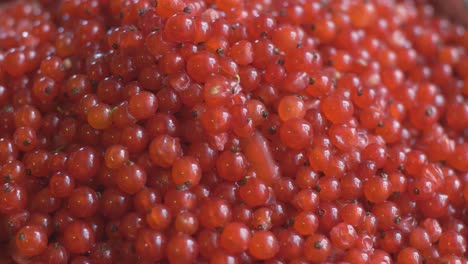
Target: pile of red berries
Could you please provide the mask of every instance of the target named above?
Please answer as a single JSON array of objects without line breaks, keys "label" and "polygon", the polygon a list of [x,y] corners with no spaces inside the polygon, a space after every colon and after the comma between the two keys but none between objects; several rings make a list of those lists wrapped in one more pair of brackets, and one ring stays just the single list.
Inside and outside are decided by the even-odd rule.
[{"label": "pile of red berries", "polygon": [[335,263],[468,264],[468,29],[437,16],[426,0],[235,0],[20,0],[0,7],[0,263],[104,263],[210,263],[214,264],[257,263]]}]

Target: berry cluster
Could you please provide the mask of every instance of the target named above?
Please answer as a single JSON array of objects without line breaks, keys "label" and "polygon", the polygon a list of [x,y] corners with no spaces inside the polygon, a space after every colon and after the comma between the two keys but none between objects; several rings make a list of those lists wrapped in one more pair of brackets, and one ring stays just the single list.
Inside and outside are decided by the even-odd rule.
[{"label": "berry cluster", "polygon": [[261,263],[440,264],[468,264],[468,29],[435,15],[433,8],[426,0],[44,0],[21,0],[0,7],[0,263],[106,264],[111,263],[201,263],[224,264]]}]

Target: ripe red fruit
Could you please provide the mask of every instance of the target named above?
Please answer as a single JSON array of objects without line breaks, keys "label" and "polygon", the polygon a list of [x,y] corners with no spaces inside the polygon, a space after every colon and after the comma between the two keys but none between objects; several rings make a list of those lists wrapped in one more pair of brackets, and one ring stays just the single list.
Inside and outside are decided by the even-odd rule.
[{"label": "ripe red fruit", "polygon": [[147,174],[145,170],[136,164],[130,164],[123,167],[117,172],[115,180],[120,190],[126,193],[130,194],[134,194],[140,191],[144,187],[147,180]]},{"label": "ripe red fruit", "polygon": [[25,256],[30,257],[39,255],[45,251],[47,247],[48,241],[47,235],[44,228],[42,226],[34,225],[26,225],[18,231],[15,237],[15,242],[17,250],[18,248],[19,253]]},{"label": "ripe red fruit", "polygon": [[326,236],[318,234],[314,234],[307,237],[304,243],[304,254],[306,259],[314,263],[321,263],[327,259],[331,252],[331,245],[330,241]]},{"label": "ripe red fruit", "polygon": [[168,260],[173,263],[189,263],[193,261],[198,254],[198,245],[196,241],[191,237],[187,235],[183,234],[177,234],[169,239],[166,252]]},{"label": "ripe red fruit", "polygon": [[129,98],[129,113],[138,120],[147,119],[155,115],[156,111],[158,107],[158,102],[156,96],[150,92],[143,91],[136,94]]},{"label": "ripe red fruit", "polygon": [[99,169],[100,164],[100,160],[97,153],[93,148],[87,147],[83,147],[71,153],[68,158],[66,164],[66,168],[73,178],[78,181],[84,182],[94,177]]},{"label": "ripe red fruit", "polygon": [[355,229],[350,225],[345,223],[340,223],[332,228],[330,232],[330,238],[333,246],[337,248],[344,249],[348,249],[352,247],[356,241],[357,239],[357,233]]},{"label": "ripe red fruit", "polygon": [[185,156],[176,161],[173,165],[172,169],[171,178],[173,183],[179,186],[185,186],[191,188],[197,185],[200,181],[202,175],[200,166],[198,162],[195,158],[189,156]]},{"label": "ripe red fruit", "polygon": [[67,249],[70,253],[77,254],[82,254],[90,250],[94,244],[96,237],[95,232],[89,224],[80,220],[76,220],[67,224],[64,229],[63,233],[64,237],[63,238],[64,244]]},{"label": "ripe red fruit", "polygon": [[223,249],[227,252],[231,254],[238,254],[244,252],[248,247],[251,235],[249,229],[245,224],[237,222],[231,222],[224,227],[220,237],[220,244]]},{"label": "ripe red fruit", "polygon": [[165,236],[157,231],[144,228],[139,230],[136,238],[135,247],[136,253],[144,259],[148,261],[159,261],[165,258],[165,251],[167,244],[167,240]]},{"label": "ripe red fruit", "polygon": [[252,236],[249,243],[248,248],[248,252],[253,256],[258,259],[264,260],[272,258],[278,253],[279,249],[279,244],[274,234],[268,231],[256,231]]},{"label": "ripe red fruit", "polygon": [[27,204],[28,198],[26,190],[22,186],[15,183],[4,183],[0,188],[0,210],[3,214],[7,215],[18,212],[26,208]]},{"label": "ripe red fruit", "polygon": [[43,0],[35,1],[10,1],[0,4],[0,253],[1,263],[270,263],[466,263],[467,238],[468,166],[468,35],[465,22],[439,14],[445,5],[462,14],[463,6],[453,6],[457,1],[316,1],[168,0]]}]

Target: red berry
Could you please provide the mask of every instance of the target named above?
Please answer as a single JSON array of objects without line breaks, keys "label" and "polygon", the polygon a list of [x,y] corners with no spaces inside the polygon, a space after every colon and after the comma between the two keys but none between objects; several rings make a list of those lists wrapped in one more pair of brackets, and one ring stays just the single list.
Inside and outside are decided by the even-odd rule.
[{"label": "red berry", "polygon": [[67,249],[70,253],[77,254],[83,254],[91,249],[95,242],[95,232],[89,224],[85,222],[79,220],[75,220],[66,225],[63,234],[63,238],[64,244]]},{"label": "red berry", "polygon": [[18,248],[19,253],[25,256],[30,257],[39,255],[44,252],[47,248],[48,240],[45,230],[42,226],[34,225],[26,225],[18,231],[15,237],[15,242],[17,250]]},{"label": "red berry", "polygon": [[158,107],[158,102],[156,96],[152,93],[143,91],[132,96],[129,100],[129,113],[138,120],[147,119],[155,115],[156,111]]},{"label": "red berry", "polygon": [[256,231],[251,237],[248,247],[248,252],[254,257],[261,260],[271,259],[278,253],[279,249],[279,243],[273,233],[266,231]]},{"label": "red berry", "polygon": [[340,223],[332,228],[330,232],[330,238],[333,246],[343,249],[350,249],[348,248],[354,247],[353,246],[357,239],[357,233],[356,231],[351,225],[343,223]]},{"label": "red berry", "polygon": [[168,260],[173,263],[189,263],[195,260],[195,259],[198,254],[198,245],[196,241],[191,237],[187,235],[183,234],[177,234],[169,239],[166,252]]},{"label": "red berry", "polygon": [[0,6],[0,203],[0,258],[2,263],[270,263],[465,263],[467,246],[468,158],[467,128],[468,124],[468,39],[464,22],[442,12],[464,10],[450,1],[354,1],[128,0],[40,0],[36,1],[8,1]]},{"label": "red berry", "polygon": [[231,254],[238,254],[244,252],[248,248],[251,235],[248,227],[244,224],[236,222],[231,222],[224,227],[220,237],[220,244],[223,249],[227,252]]},{"label": "red berry", "polygon": [[307,260],[313,263],[319,263],[323,262],[327,259],[331,252],[331,244],[328,238],[322,235],[318,234],[314,234],[307,237],[304,243],[304,255]]}]

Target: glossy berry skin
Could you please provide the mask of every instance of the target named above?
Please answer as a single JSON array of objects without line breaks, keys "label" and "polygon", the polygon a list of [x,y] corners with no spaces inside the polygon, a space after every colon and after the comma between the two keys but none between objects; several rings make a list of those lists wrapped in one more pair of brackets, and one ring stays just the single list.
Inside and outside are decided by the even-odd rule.
[{"label": "glossy berry skin", "polygon": [[354,244],[357,238],[357,233],[356,231],[351,225],[343,223],[340,223],[332,228],[330,232],[330,237],[332,244],[333,245],[337,248],[343,248],[341,249],[351,248]]},{"label": "glossy berry skin", "polygon": [[264,260],[273,258],[279,251],[279,244],[274,234],[268,231],[256,231],[251,237],[248,247],[248,252],[257,259]]},{"label": "glossy berry skin", "polygon": [[99,203],[98,196],[94,190],[88,187],[79,187],[74,189],[68,198],[68,208],[72,214],[76,217],[83,218],[89,217],[95,214],[99,207]]},{"label": "glossy berry skin", "polygon": [[221,76],[213,76],[208,78],[204,85],[203,92],[203,97],[208,106],[219,106],[229,104],[232,98],[232,86],[230,81],[228,78]]},{"label": "glossy berry skin", "polygon": [[26,207],[28,197],[26,191],[22,186],[15,183],[4,183],[0,188],[0,211],[4,214],[10,214],[18,212],[22,210]]},{"label": "glossy berry skin", "polygon": [[175,161],[182,155],[182,151],[179,140],[175,138],[168,135],[160,135],[152,140],[149,146],[149,156],[152,162],[161,167],[166,168],[172,166]]},{"label": "glossy berry skin", "polygon": [[177,234],[169,239],[166,252],[168,260],[173,263],[188,263],[194,260],[198,254],[198,244],[194,239],[189,236],[182,234]]},{"label": "glossy berry skin", "polygon": [[400,263],[422,263],[422,257],[421,255],[416,249],[408,247],[400,251],[397,257],[397,261]]},{"label": "glossy berry skin", "polygon": [[157,231],[163,231],[167,229],[171,223],[172,217],[172,215],[170,211],[169,211],[167,207],[163,205],[158,204],[154,206],[153,206],[146,216],[146,223],[153,229]]},{"label": "glossy berry skin", "polygon": [[364,194],[367,199],[372,202],[376,203],[385,201],[390,195],[391,193],[391,183],[385,178],[380,177],[382,176],[374,176],[364,183]]},{"label": "glossy berry skin", "polygon": [[418,227],[411,231],[411,232],[409,236],[409,244],[413,247],[418,250],[423,250],[429,248],[431,244],[429,233],[423,228],[419,227]]},{"label": "glossy berry skin", "polygon": [[46,250],[42,255],[45,261],[49,261],[50,262],[63,264],[68,263],[69,256],[63,245],[60,244],[56,242],[54,243],[50,243]]},{"label": "glossy berry skin", "polygon": [[321,263],[327,259],[331,252],[331,244],[327,237],[317,234],[313,234],[315,235],[308,236],[304,242],[304,250],[305,258],[313,263]]},{"label": "glossy berry skin", "polygon": [[255,178],[246,179],[246,183],[242,185],[239,189],[239,195],[242,200],[248,205],[253,207],[263,205],[267,200],[270,194],[270,191],[266,185],[262,180]]},{"label": "glossy berry skin", "polygon": [[295,259],[301,255],[303,250],[304,240],[300,235],[293,231],[285,229],[278,232],[277,234],[277,238],[280,244],[280,249],[277,256],[283,258],[287,260],[291,259]]},{"label": "glossy berry skin", "polygon": [[300,119],[289,119],[282,124],[280,128],[280,137],[282,142],[288,147],[294,149],[303,149],[304,147],[309,145],[313,138],[313,131],[311,125],[307,121]]},{"label": "glossy berry skin", "polygon": [[39,255],[45,251],[47,247],[48,241],[47,235],[44,228],[42,226],[34,225],[27,225],[20,229],[17,233],[15,237],[15,241],[16,247],[20,254],[25,255],[23,256],[31,257]]},{"label": "glossy berry skin", "polygon": [[231,151],[224,151],[219,156],[216,161],[216,167],[219,177],[228,181],[233,181],[233,182],[241,180],[246,175],[247,171],[247,161],[245,157],[242,153],[238,152],[234,153]]},{"label": "glossy berry skin", "polygon": [[317,216],[315,214],[308,212],[301,212],[295,216],[293,222],[294,220],[293,228],[296,232],[302,235],[310,235],[316,232],[317,229],[319,224]]},{"label": "glossy berry skin", "polygon": [[134,194],[141,190],[144,186],[146,182],[147,178],[146,171],[139,166],[135,164],[131,164],[125,166],[121,168],[117,174],[117,178],[116,179],[118,187],[124,192],[128,194]]},{"label": "glossy berry skin", "polygon": [[297,96],[286,96],[280,99],[278,106],[278,114],[281,120],[283,121],[287,121],[288,119],[295,118],[302,118],[304,117],[306,113],[305,104],[303,100],[299,97]]},{"label": "glossy berry skin", "polygon": [[98,104],[93,106],[88,110],[87,117],[88,124],[93,128],[95,129],[102,130],[108,128],[112,125],[111,113],[111,109],[109,105],[105,104]]},{"label": "glossy berry skin", "polygon": [[364,220],[365,214],[365,210],[361,204],[354,203],[350,203],[350,204],[345,205],[342,209],[340,214],[343,221],[344,222],[353,226],[357,226],[361,224]]},{"label": "glossy berry skin", "polygon": [[109,147],[108,147],[105,154],[104,153],[104,158],[105,164],[108,168],[115,169],[119,168],[124,165],[124,163],[128,161],[129,157],[129,155],[128,151],[124,146],[120,145],[113,145]]},{"label": "glossy berry skin", "polygon": [[187,13],[179,13],[169,18],[164,28],[165,37],[171,41],[186,42],[193,40],[194,34],[192,31],[194,30],[194,23]]},{"label": "glossy berry skin", "polygon": [[221,234],[220,239],[220,244],[223,249],[228,253],[233,254],[238,254],[244,252],[248,248],[250,239],[250,233],[248,227],[244,224],[236,222],[231,222],[225,226]]},{"label": "glossy berry skin", "polygon": [[37,136],[35,131],[29,127],[21,127],[16,129],[14,134],[13,137],[14,142],[20,151],[29,151],[35,148],[37,143]]},{"label": "glossy berry skin", "polygon": [[179,159],[180,160],[175,161],[173,165],[171,174],[171,178],[174,184],[178,186],[185,186],[190,188],[197,185],[200,181],[202,172],[199,163],[194,157],[187,156]]},{"label": "glossy berry skin", "polygon": [[117,219],[123,216],[131,205],[131,201],[129,196],[125,193],[121,191],[116,188],[108,188],[101,193],[100,192],[99,199],[99,207],[98,212],[103,216],[108,219]]},{"label": "glossy berry skin", "polygon": [[63,172],[59,171],[59,172],[53,174],[50,179],[49,182],[49,191],[51,195],[55,197],[60,198],[68,197],[72,192],[73,191],[76,184],[74,178],[72,178],[70,174]]},{"label": "glossy berry skin", "polygon": [[211,199],[207,199],[200,207],[199,217],[200,219],[200,224],[206,228],[221,228],[225,226],[230,221],[232,217],[232,213],[229,204],[225,200],[217,198],[213,198]]},{"label": "glossy berry skin", "polygon": [[95,264],[157,263],[264,264],[353,263],[467,264],[468,140],[468,39],[467,22],[443,11],[463,13],[462,1],[367,1],[167,0],[42,0],[34,1],[5,1],[0,4],[0,263],[86,263]]},{"label": "glossy berry skin", "polygon": [[464,238],[459,234],[452,232],[444,232],[439,239],[439,251],[443,254],[452,254],[459,255],[459,256],[463,254],[463,252],[466,252],[467,243],[465,238]]},{"label": "glossy berry skin", "polygon": [[294,206],[296,208],[303,211],[315,211],[319,206],[319,195],[314,190],[310,189],[304,189],[295,194],[293,198],[292,203]]},{"label": "glossy berry skin", "polygon": [[25,167],[23,163],[19,161],[10,161],[2,166],[0,170],[1,175],[3,175],[1,182],[4,183],[10,182],[23,183],[25,180],[26,176],[26,172]]},{"label": "glossy berry skin", "polygon": [[72,153],[70,155],[66,163],[67,172],[71,174],[71,175],[75,180],[84,182],[90,179],[95,176],[100,165],[100,160],[95,150],[91,148],[87,147],[83,147]]},{"label": "glossy berry skin", "polygon": [[352,103],[348,100],[342,97],[338,96],[330,96],[325,98],[321,105],[321,108],[324,114],[331,122],[336,123],[344,123],[350,119],[354,112],[354,108]]},{"label": "glossy berry skin", "polygon": [[189,235],[193,235],[198,231],[199,227],[199,221],[197,217],[194,213],[186,212],[182,212],[178,214],[177,214],[174,220],[174,224],[175,228],[178,232],[184,233]]},{"label": "glossy berry skin", "polygon": [[186,70],[190,77],[199,82],[203,83],[207,81],[208,77],[217,72],[218,68],[217,67],[218,63],[216,57],[212,54],[207,52],[203,52],[191,56],[187,62]]},{"label": "glossy berry skin", "polygon": [[158,103],[157,98],[154,94],[149,92],[143,91],[132,96],[129,100],[129,113],[138,120],[148,119],[154,115],[158,107]]},{"label": "glossy berry skin", "polygon": [[64,245],[70,253],[75,254],[82,254],[90,250],[95,242],[95,233],[91,226],[87,223],[79,220],[75,220],[66,225],[63,232],[64,238],[63,236]]},{"label": "glossy berry skin", "polygon": [[137,254],[147,261],[158,261],[162,260],[165,256],[165,252],[167,244],[167,238],[163,234],[151,229],[144,228],[139,230],[137,237],[136,236],[135,249]]},{"label": "glossy berry skin", "polygon": [[231,119],[232,117],[227,108],[220,106],[208,111],[203,111],[201,118],[201,123],[206,132],[210,134],[215,134],[222,133],[228,131],[231,127]]},{"label": "glossy berry skin", "polygon": [[295,48],[297,45],[299,41],[299,37],[293,26],[287,25],[286,25],[275,29],[272,33],[272,40],[275,45],[276,46],[281,50],[285,52],[287,52]]}]

